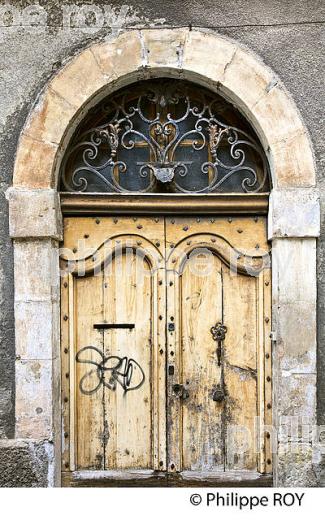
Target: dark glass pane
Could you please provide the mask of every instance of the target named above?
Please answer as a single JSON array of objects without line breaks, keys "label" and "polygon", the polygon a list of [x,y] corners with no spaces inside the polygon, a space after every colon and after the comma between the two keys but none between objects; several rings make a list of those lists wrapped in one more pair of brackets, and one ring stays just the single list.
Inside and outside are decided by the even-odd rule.
[{"label": "dark glass pane", "polygon": [[118,176],[120,186],[125,190],[134,191],[145,191],[150,184],[152,175],[150,176],[149,172],[143,171],[141,172],[141,168],[150,161],[149,150],[147,146],[145,147],[135,147],[130,150],[120,149],[118,155],[118,160],[125,165],[125,172],[123,167]]},{"label": "dark glass pane", "polygon": [[183,189],[194,192],[203,190],[208,187],[209,181],[207,173],[202,172],[202,166],[207,160],[207,146],[201,150],[195,150],[192,145],[187,146],[180,146],[176,151],[174,160],[177,162],[183,163],[187,169],[185,176],[180,172],[176,171],[175,180],[179,186]]}]

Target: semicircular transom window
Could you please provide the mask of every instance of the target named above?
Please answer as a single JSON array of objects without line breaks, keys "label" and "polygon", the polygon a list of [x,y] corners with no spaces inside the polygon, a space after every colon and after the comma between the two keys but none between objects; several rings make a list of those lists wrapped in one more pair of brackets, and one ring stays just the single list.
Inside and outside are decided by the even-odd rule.
[{"label": "semicircular transom window", "polygon": [[236,108],[218,95],[203,88],[184,81],[158,79],[134,84],[108,97],[88,113],[74,134],[61,165],[61,191],[101,193],[127,192],[178,193],[264,193],[270,190],[268,163],[254,131]]}]

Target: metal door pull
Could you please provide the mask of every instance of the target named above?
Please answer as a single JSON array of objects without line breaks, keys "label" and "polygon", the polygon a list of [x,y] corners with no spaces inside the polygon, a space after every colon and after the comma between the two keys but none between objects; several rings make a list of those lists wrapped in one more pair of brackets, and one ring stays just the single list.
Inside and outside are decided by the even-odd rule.
[{"label": "metal door pull", "polygon": [[[212,335],[213,340],[217,342],[217,348],[216,350],[218,366],[221,366],[221,362],[223,361],[223,343],[227,332],[227,328],[222,322],[217,322],[215,326],[211,327],[210,331]],[[225,392],[223,374],[223,370],[221,370],[220,383],[216,385],[212,392],[212,398],[214,402],[221,403],[225,398]]]},{"label": "metal door pull", "polygon": [[125,323],[98,323],[93,325],[94,329],[133,329],[135,328],[135,324]]},{"label": "metal door pull", "polygon": [[223,342],[225,338],[227,330],[226,326],[220,322],[216,323],[210,330],[213,338],[213,340],[217,342],[217,346],[216,355],[217,353],[218,366],[221,366],[222,350]]}]

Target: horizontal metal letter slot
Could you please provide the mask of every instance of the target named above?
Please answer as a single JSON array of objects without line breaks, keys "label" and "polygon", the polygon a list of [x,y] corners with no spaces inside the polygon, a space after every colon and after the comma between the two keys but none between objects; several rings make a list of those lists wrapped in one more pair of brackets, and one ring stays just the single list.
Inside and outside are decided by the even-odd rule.
[{"label": "horizontal metal letter slot", "polygon": [[133,329],[135,328],[135,324],[125,323],[102,323],[98,323],[93,325],[94,329]]}]

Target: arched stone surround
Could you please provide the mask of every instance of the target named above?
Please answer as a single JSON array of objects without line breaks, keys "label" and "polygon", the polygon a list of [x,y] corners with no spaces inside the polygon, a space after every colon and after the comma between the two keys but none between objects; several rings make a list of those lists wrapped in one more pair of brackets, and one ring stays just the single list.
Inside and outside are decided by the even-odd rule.
[{"label": "arched stone surround", "polygon": [[[188,79],[220,93],[238,107],[255,128],[270,162],[273,188],[270,198],[269,221],[269,237],[272,242],[273,296],[273,413],[275,425],[284,417],[301,416],[312,428],[316,422],[316,239],[319,233],[319,211],[312,149],[308,135],[296,107],[278,78],[260,59],[237,43],[213,33],[186,29],[149,29],[125,31],[116,38],[92,45],[70,60],[49,82],[32,109],[21,135],[17,152],[12,189],[8,190],[10,209],[10,233],[14,241],[15,274],[16,364],[16,439],[47,441],[49,464],[48,485],[60,485],[60,428],[59,279],[57,257],[58,242],[62,238],[60,202],[57,190],[60,160],[71,135],[87,109],[108,94],[134,81],[154,77],[172,77]],[[313,449],[311,438],[299,439],[289,437],[285,442],[280,435],[274,461],[274,480],[276,485],[315,485],[313,467]]]}]

